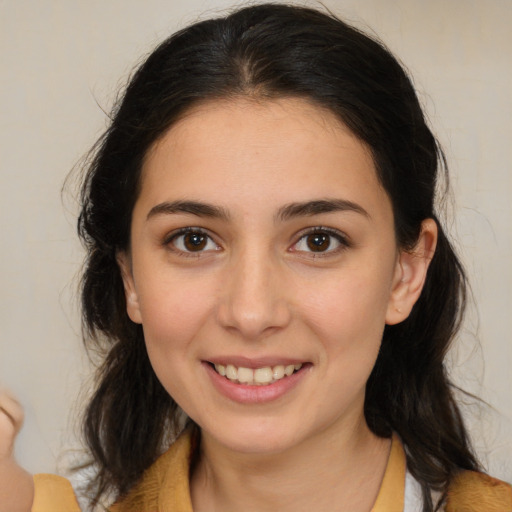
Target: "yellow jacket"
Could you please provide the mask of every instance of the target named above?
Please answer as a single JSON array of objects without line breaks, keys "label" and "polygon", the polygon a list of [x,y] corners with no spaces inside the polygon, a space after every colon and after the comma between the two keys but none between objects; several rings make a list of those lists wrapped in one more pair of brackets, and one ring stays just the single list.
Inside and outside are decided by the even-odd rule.
[{"label": "yellow jacket", "polygon": [[[109,508],[109,512],[193,512],[189,487],[189,466],[192,450],[192,437],[190,431],[185,431],[167,451],[146,471],[141,480],[127,495]],[[512,487],[504,482],[480,473],[466,471],[460,473],[455,479],[450,487],[445,510],[449,512],[512,512]],[[403,512],[404,502],[404,487],[406,468],[405,454],[399,439],[395,437],[392,443],[391,451],[379,493],[371,512]],[[81,512],[68,479],[54,475],[35,475],[35,496],[32,512]]]}]

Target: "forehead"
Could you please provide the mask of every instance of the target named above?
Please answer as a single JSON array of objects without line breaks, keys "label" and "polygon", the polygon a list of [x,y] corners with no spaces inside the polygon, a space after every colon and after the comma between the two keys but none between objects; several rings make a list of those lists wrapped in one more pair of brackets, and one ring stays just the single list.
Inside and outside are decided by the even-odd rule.
[{"label": "forehead", "polygon": [[267,202],[271,199],[282,203],[308,200],[311,196],[324,197],[338,196],[351,200],[357,197],[372,208],[389,208],[389,200],[378,180],[370,150],[332,113],[301,99],[291,98],[271,101],[255,101],[250,99],[218,100],[205,103],[193,108],[158,140],[148,152],[143,167],[142,196],[151,196],[152,202],[189,198],[212,201],[212,195],[217,203],[243,202],[256,205],[264,197]]}]

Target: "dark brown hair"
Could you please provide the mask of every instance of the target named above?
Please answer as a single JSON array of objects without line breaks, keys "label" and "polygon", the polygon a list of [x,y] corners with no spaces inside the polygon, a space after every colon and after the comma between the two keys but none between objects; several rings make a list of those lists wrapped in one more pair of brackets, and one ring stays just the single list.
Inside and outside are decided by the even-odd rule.
[{"label": "dark brown hair", "polygon": [[434,204],[439,171],[445,172],[444,158],[427,124],[410,79],[392,54],[380,43],[333,16],[303,7],[271,4],[243,8],[226,17],[200,22],[175,34],[161,44],[136,71],[113,114],[112,123],[96,147],[83,184],[79,232],[88,252],[82,284],[83,313],[86,343],[104,348],[105,360],[99,371],[97,388],[85,413],[84,434],[99,474],[92,485],[97,498],[107,492],[123,495],[131,488],[177,429],[177,406],[158,381],[149,363],[141,327],[127,317],[122,281],[115,253],[129,248],[131,214],[138,195],[142,162],[149,148],[192,106],[206,100],[244,96],[268,99],[286,97],[303,98],[333,113],[370,147],[379,178],[393,205],[396,237],[400,248],[412,248],[419,237],[421,222],[430,217],[438,223],[439,239],[422,294],[408,319],[398,325],[386,326],[378,359],[367,385],[365,408],[367,423],[375,434],[386,437],[397,431],[407,450],[408,468],[423,487],[424,511],[433,511],[430,489],[444,491],[458,470],[478,468],[445,370],[444,357],[459,326],[464,308],[466,284],[463,270],[437,219]]}]

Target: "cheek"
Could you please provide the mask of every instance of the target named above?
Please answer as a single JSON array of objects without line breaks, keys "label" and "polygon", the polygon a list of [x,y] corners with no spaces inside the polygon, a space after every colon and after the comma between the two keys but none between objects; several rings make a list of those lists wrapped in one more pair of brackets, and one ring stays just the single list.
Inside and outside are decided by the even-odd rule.
[{"label": "cheek", "polygon": [[367,288],[366,283],[355,279],[340,279],[337,285],[325,283],[321,294],[317,293],[302,297],[302,319],[307,324],[311,339],[317,341],[317,349],[313,352],[318,359],[314,361],[317,367],[321,389],[315,396],[322,396],[316,407],[311,406],[306,414],[313,422],[321,418],[327,422],[332,421],[341,415],[353,413],[353,418],[359,418],[363,407],[366,384],[377,359],[383,334],[385,312],[383,294],[366,293]]},{"label": "cheek", "polygon": [[369,337],[369,340],[380,339],[385,323],[385,319],[389,298],[389,279],[381,279],[381,280],[354,274],[347,276],[331,277],[323,282],[319,281],[314,289],[309,288],[308,293],[302,293],[297,302],[298,306],[303,310],[303,316],[313,329],[325,333],[322,337],[324,340],[342,338],[347,342],[351,340],[360,342]]},{"label": "cheek", "polygon": [[[304,295],[301,300],[303,305],[302,318],[323,346],[319,362],[331,376],[330,381],[336,383],[335,388],[347,391],[347,397],[363,389],[378,356],[385,324],[385,319],[389,294],[389,279],[362,278],[360,273],[358,277],[344,277],[324,283],[322,287],[317,287],[317,292]],[[337,396],[337,401],[343,397]]]},{"label": "cheek", "polygon": [[179,279],[174,277],[145,282],[144,288],[139,292],[139,300],[143,327],[148,351],[161,355],[173,355],[167,359],[173,361],[175,355],[179,357],[179,351],[189,346],[194,337],[206,321],[213,306],[214,298],[213,291],[206,281],[199,283],[190,279]]},{"label": "cheek", "polygon": [[194,372],[196,368],[197,357],[195,340],[205,321],[210,306],[204,293],[195,293],[190,288],[190,283],[179,283],[175,281],[170,283],[160,282],[150,289],[145,289],[140,299],[141,307],[142,324],[146,346],[151,365],[158,379],[172,398],[183,408],[187,409],[186,405],[194,402],[191,392],[195,379]]}]

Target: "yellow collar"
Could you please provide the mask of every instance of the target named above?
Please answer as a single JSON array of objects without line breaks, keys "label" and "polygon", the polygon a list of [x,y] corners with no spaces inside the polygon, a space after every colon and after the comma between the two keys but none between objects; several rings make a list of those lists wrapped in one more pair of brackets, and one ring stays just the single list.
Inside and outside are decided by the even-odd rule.
[{"label": "yellow collar", "polygon": [[[167,452],[162,455],[146,472],[140,482],[131,490],[127,496],[111,507],[110,512],[132,512],[136,510],[148,510],[162,512],[193,512],[190,494],[189,481],[190,460],[193,450],[193,436],[189,428],[180,436]],[[406,463],[404,451],[398,437],[394,436],[392,442],[389,458],[379,493],[371,512],[402,512],[404,504],[404,494]]]},{"label": "yellow collar", "polygon": [[382,483],[375,503],[371,512],[402,512],[404,507],[404,496],[406,468],[406,459],[404,450],[398,436],[394,435],[392,441],[390,453]]}]

